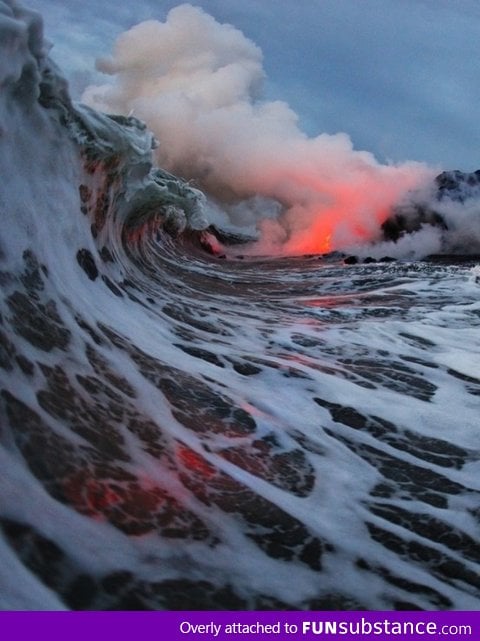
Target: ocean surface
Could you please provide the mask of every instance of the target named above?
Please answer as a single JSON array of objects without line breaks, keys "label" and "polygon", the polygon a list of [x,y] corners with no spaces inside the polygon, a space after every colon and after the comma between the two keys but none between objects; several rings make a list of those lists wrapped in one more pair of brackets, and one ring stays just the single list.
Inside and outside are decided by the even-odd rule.
[{"label": "ocean surface", "polygon": [[242,237],[211,227],[208,199],[196,187],[152,165],[153,135],[135,117],[110,117],[71,102],[65,81],[45,52],[40,18],[10,1],[0,3],[0,494],[0,609],[131,609],[480,610],[480,266],[474,257],[346,263],[342,253],[255,257]]}]

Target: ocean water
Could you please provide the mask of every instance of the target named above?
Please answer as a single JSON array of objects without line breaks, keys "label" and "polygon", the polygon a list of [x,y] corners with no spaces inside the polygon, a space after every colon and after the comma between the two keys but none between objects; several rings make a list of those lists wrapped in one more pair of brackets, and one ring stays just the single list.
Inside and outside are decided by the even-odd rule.
[{"label": "ocean water", "polygon": [[198,189],[152,165],[153,136],[136,118],[106,116],[70,102],[65,81],[46,54],[39,17],[9,2],[0,3],[0,128],[0,286],[0,609],[355,609],[479,610],[480,606],[480,455],[479,440],[480,268],[475,258],[345,264],[342,254],[253,257],[233,235],[215,234],[210,225],[208,200]]}]

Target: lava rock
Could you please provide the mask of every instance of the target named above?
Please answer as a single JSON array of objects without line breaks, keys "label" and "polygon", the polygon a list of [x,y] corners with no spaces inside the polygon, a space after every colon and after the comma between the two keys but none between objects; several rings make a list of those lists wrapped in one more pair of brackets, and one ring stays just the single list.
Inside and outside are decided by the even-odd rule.
[{"label": "lava rock", "polygon": [[437,190],[437,197],[439,201],[445,198],[459,202],[464,202],[467,198],[480,197],[480,169],[470,173],[457,170],[451,171],[444,171],[435,178],[435,183]]},{"label": "lava rock", "polygon": [[433,196],[428,203],[424,199],[416,202],[414,193],[412,200],[394,207],[389,217],[381,227],[384,240],[397,241],[401,236],[418,231],[426,224],[448,231],[448,226],[443,216],[435,209],[435,202],[442,203],[446,201],[462,203],[470,199],[476,198],[480,199],[480,170],[469,173],[457,170],[443,172],[434,178],[433,185]]}]

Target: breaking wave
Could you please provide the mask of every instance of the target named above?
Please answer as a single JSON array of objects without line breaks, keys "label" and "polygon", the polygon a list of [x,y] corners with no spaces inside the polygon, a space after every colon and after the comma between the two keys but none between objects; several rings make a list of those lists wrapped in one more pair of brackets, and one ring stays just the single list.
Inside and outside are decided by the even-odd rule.
[{"label": "breaking wave", "polygon": [[[206,178],[199,165],[181,180],[168,171],[186,167],[176,161],[159,170],[154,161],[173,149],[163,129],[156,138],[136,116],[108,116],[70,101],[66,82],[48,56],[39,16],[10,1],[0,3],[0,176],[0,282],[2,289],[0,324],[0,526],[0,607],[7,609],[479,609],[480,599],[478,408],[478,267],[471,251],[473,234],[461,235],[462,219],[470,229],[476,214],[471,182],[457,174],[455,186],[421,168],[422,182],[408,169],[379,168],[371,156],[352,151],[345,136],[297,143],[298,129],[282,143],[297,167],[305,154],[313,176],[323,175],[322,189],[313,189],[306,172],[270,174],[270,189],[256,182],[259,168],[272,165],[270,156],[239,154],[255,179],[240,190],[215,168]],[[450,254],[449,235],[454,228],[457,253],[471,254],[460,263],[373,261],[375,251],[407,258],[420,235],[436,235]],[[342,150],[333,164],[350,180],[341,211],[355,210],[356,224],[326,215],[327,227],[311,225],[310,206],[340,201],[334,176],[312,150]],[[185,6],[171,14],[172,30],[206,24],[215,43],[219,33],[250,59],[257,77],[259,54],[240,34]],[[388,176],[375,200],[383,213],[366,220],[373,201],[355,200],[362,179],[373,193],[373,173]],[[277,110],[291,118],[284,105],[257,107],[243,100],[243,110],[255,119]],[[318,255],[318,250],[353,248],[360,262],[349,266],[339,252]],[[409,177],[400,189],[388,194],[389,175]],[[276,224],[289,232],[273,243],[264,234]],[[303,220],[299,236],[289,224],[298,215]],[[369,231],[352,244],[352,228]],[[213,127],[204,129],[207,141],[218,136]],[[207,189],[207,195],[189,182],[193,177]],[[120,52],[108,68],[118,73]],[[227,147],[231,144],[229,124],[223,131]],[[209,85],[202,69],[198,87]],[[149,24],[140,32],[167,28]],[[269,246],[275,254],[260,257]]]}]

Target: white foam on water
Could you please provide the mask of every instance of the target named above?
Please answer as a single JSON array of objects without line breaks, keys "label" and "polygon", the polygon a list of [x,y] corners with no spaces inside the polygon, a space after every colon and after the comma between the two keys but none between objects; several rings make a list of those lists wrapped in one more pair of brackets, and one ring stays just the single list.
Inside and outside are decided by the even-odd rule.
[{"label": "white foam on water", "polygon": [[[0,20],[4,56],[0,79],[5,88],[0,105],[0,172],[5,179],[1,191],[2,365],[0,515],[4,529],[0,554],[6,573],[0,580],[0,608],[112,607],[121,603],[121,588],[113,596],[101,587],[118,580],[118,573],[131,573],[126,582],[146,607],[167,608],[176,589],[185,600],[202,584],[202,601],[192,601],[198,607],[226,607],[220,596],[205,593],[230,589],[236,597],[227,607],[294,607],[318,609],[330,602],[336,607],[478,609],[478,437],[478,268],[410,263],[347,266],[310,259],[221,260],[201,253],[195,234],[208,224],[208,204],[195,188],[152,167],[152,136],[135,120],[110,118],[70,104],[61,79],[42,50],[41,21],[8,2]],[[59,556],[47,588],[30,556],[44,552],[51,545]],[[91,601],[74,589],[79,576],[91,580]],[[162,230],[169,222],[178,226],[171,237]],[[448,563],[455,563],[458,576],[448,575]]]}]

